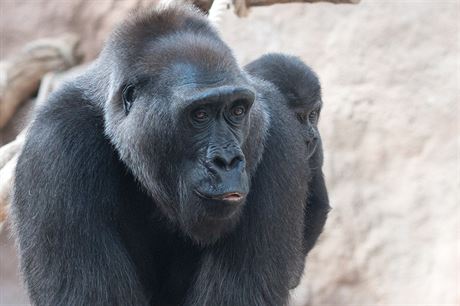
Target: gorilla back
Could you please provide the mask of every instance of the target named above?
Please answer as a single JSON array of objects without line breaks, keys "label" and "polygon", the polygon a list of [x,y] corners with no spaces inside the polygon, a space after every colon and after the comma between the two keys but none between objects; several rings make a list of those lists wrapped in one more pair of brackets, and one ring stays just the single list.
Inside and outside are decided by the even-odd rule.
[{"label": "gorilla back", "polygon": [[283,96],[270,84],[250,77],[238,66],[231,52],[201,14],[190,8],[169,8],[133,17],[116,29],[96,62],[80,76],[62,86],[37,113],[17,165],[13,209],[14,225],[17,236],[23,274],[31,300],[36,305],[283,305],[287,303],[290,278],[303,264],[304,207],[308,189],[308,156],[298,120],[293,120]]}]

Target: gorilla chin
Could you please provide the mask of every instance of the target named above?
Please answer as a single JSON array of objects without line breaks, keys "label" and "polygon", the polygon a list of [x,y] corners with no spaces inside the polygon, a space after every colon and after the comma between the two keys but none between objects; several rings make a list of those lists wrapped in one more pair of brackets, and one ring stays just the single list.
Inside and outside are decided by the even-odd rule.
[{"label": "gorilla chin", "polygon": [[203,198],[197,195],[195,203],[188,203],[195,211],[195,218],[184,220],[182,224],[184,233],[200,245],[211,245],[224,236],[232,231],[239,222],[246,199],[243,197],[239,201],[233,200],[228,201]]},{"label": "gorilla chin", "polygon": [[228,138],[216,137],[212,142],[210,149],[202,158],[206,161],[193,166],[189,173],[189,181],[194,182],[185,188],[187,196],[183,197],[180,206],[183,210],[182,219],[185,233],[201,244],[210,244],[233,229],[238,222],[249,192],[249,179],[246,170],[246,158],[238,142],[230,140]]},{"label": "gorilla chin", "polygon": [[201,200],[201,205],[204,206],[207,216],[207,218],[212,219],[223,220],[231,218],[239,211],[244,204],[246,196],[246,193],[238,192],[228,192],[223,194],[217,195],[212,195],[204,194],[197,190],[195,192]]},{"label": "gorilla chin", "polygon": [[184,231],[188,236],[201,245],[209,245],[214,243],[233,230],[239,221],[246,201],[247,192],[228,192],[216,195],[203,193],[195,189],[193,198],[187,205],[188,212],[184,214],[189,217],[181,223],[184,227]]}]

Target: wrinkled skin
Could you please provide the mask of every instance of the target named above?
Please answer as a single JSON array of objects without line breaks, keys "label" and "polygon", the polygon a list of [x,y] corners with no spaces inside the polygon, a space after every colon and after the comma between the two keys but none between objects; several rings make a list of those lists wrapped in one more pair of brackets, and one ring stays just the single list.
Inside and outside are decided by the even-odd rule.
[{"label": "wrinkled skin", "polygon": [[23,274],[32,304],[40,305],[285,305],[288,299],[290,284],[303,266],[306,230],[315,223],[304,216],[305,198],[313,195],[309,151],[305,143],[304,124],[295,117],[286,97],[271,83],[250,75],[238,66],[231,52],[201,14],[186,7],[147,12],[131,18],[115,30],[96,62],[81,75],[60,87],[37,113],[17,165],[14,198],[12,210]]}]

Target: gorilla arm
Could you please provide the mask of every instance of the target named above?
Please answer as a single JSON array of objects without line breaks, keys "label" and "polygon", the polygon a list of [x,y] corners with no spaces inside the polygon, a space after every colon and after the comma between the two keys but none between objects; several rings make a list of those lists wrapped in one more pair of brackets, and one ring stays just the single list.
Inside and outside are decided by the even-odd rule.
[{"label": "gorilla arm", "polygon": [[79,91],[67,86],[52,95],[46,106],[40,110],[31,128],[22,154],[17,165],[13,212],[22,260],[21,265],[32,303],[38,305],[146,305],[146,299],[143,295],[132,263],[116,231],[117,217],[117,208],[121,205],[122,193],[122,168],[109,142],[104,138],[102,115],[98,109],[83,99]]},{"label": "gorilla arm", "polygon": [[322,231],[327,218],[328,213],[330,209],[328,195],[324,178],[321,168],[318,169],[314,169],[312,178],[309,184],[309,194],[307,200],[305,212],[305,224],[304,233],[305,239],[304,252],[305,257],[313,247]]}]

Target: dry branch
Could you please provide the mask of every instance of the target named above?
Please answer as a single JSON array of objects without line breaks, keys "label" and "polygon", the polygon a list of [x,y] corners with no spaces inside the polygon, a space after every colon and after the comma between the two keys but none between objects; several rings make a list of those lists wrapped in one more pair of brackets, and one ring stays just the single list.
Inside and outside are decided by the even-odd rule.
[{"label": "dry branch", "polygon": [[326,2],[336,4],[356,4],[360,2],[360,0],[246,0],[246,1],[248,7],[259,6],[264,6],[276,4],[295,3],[309,3]]},{"label": "dry branch", "polygon": [[80,58],[77,53],[78,39],[75,35],[68,34],[59,38],[38,40],[28,45],[17,55],[8,61],[0,62],[0,129],[4,127],[12,117],[19,106],[36,92],[43,76],[50,71],[55,71],[64,70],[76,64]]},{"label": "dry branch", "polygon": [[18,157],[23,145],[25,137],[25,130],[19,134],[15,140],[4,146],[0,148],[0,232],[2,227],[3,222],[6,220],[8,205],[11,194],[12,187],[14,179],[14,172],[17,160]]},{"label": "dry branch", "polygon": [[19,134],[15,140],[1,147],[0,148],[0,169],[2,169],[16,154],[21,149],[22,145],[25,135],[25,131],[24,131]]},{"label": "dry branch", "polygon": [[[18,151],[13,157],[13,158],[8,161],[3,168],[0,169],[0,231],[1,231],[3,224],[7,218],[9,206],[9,201],[14,179],[14,171],[19,153]],[[22,148],[22,142],[21,145]]]},{"label": "dry branch", "polygon": [[[76,49],[79,41],[77,37],[69,34],[56,39],[45,39],[34,42],[26,46],[24,50],[11,60],[0,63],[0,97],[0,129],[4,126],[14,114],[15,111],[23,101],[27,100],[40,88],[37,99],[36,106],[40,105],[44,101],[51,90],[52,85],[57,82],[53,79],[56,74],[50,71],[58,71],[67,69],[78,63],[81,58],[77,53]],[[16,139],[8,144],[0,148],[0,231],[8,214],[8,210],[12,187],[14,179],[14,172],[17,160],[20,153],[25,139],[26,129],[18,135]]]},{"label": "dry branch", "polygon": [[[241,17],[247,15],[247,10],[251,7],[263,6],[267,6],[275,4],[296,3],[311,3],[324,2],[336,4],[356,4],[360,2],[360,0],[231,0],[235,6],[235,13]],[[193,0],[192,2],[203,11],[208,12],[212,5],[215,0]]]}]

